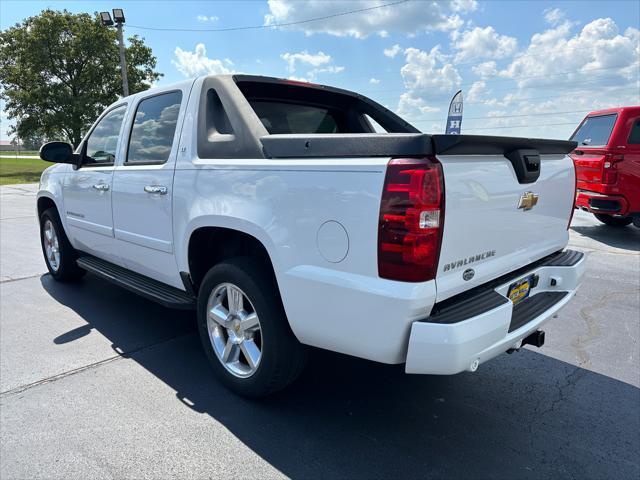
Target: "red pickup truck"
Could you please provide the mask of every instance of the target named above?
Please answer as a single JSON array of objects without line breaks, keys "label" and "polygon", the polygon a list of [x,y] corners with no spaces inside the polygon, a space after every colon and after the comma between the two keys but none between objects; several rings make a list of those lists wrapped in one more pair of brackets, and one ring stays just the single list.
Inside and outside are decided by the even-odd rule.
[{"label": "red pickup truck", "polygon": [[593,213],[601,222],[611,226],[625,226],[632,223],[640,229],[640,106],[632,106],[595,111],[588,114],[570,138],[579,144],[571,154],[576,168],[577,193],[575,207]]}]

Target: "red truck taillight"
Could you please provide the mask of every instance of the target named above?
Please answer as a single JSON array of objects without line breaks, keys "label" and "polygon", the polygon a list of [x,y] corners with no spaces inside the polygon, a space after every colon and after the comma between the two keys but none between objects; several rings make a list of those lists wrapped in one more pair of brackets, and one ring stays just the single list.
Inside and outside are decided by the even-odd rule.
[{"label": "red truck taillight", "polygon": [[614,184],[617,182],[617,178],[616,163],[622,161],[625,157],[621,154],[614,154],[608,153],[604,155],[602,170],[602,184]]},{"label": "red truck taillight", "polygon": [[441,164],[433,156],[423,158],[395,158],[390,161],[387,168],[381,202],[378,235],[378,272],[380,277],[400,281],[419,282],[434,279],[436,274],[440,251],[444,218],[444,184]]},{"label": "red truck taillight", "polygon": [[567,224],[567,230],[569,230],[575,212],[576,206],[575,206],[577,198],[577,170],[574,162],[572,160],[572,166],[574,177],[574,186],[573,199],[571,204],[571,208],[569,220]]}]

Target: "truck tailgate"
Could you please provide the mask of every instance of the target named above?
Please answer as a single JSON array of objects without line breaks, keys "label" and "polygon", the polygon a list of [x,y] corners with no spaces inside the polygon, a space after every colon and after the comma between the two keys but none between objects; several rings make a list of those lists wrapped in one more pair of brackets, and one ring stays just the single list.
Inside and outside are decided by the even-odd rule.
[{"label": "truck tailgate", "polygon": [[[568,239],[568,223],[573,207],[575,191],[575,174],[573,162],[567,154],[576,146],[574,142],[494,137],[461,136],[457,138],[437,135],[433,137],[436,155],[442,165],[445,185],[445,215],[442,243],[436,280],[438,302],[524,266],[566,246]],[[525,178],[513,156],[515,150],[524,154],[539,154],[539,174]]]}]

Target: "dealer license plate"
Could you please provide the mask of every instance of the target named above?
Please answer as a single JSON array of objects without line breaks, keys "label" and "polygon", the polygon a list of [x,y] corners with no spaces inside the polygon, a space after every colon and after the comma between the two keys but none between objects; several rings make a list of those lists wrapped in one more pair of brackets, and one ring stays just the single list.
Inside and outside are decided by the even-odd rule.
[{"label": "dealer license plate", "polygon": [[530,275],[511,284],[508,291],[508,297],[512,302],[515,305],[523,300],[528,297],[534,282],[534,275]]}]

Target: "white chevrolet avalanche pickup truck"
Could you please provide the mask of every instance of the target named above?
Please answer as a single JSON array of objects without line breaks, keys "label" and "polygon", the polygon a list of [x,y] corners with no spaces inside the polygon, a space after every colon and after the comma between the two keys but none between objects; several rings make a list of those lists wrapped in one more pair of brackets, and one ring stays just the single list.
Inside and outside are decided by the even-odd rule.
[{"label": "white chevrolet avalanche pickup truck", "polygon": [[356,93],[325,86],[257,76],[233,75],[203,77],[121,98],[103,112],[75,151],[65,142],[49,142],[39,151],[42,159],[57,163],[43,172],[37,199],[43,252],[50,275],[58,281],[76,280],[88,271],[168,307],[197,310],[198,328],[206,355],[220,380],[240,395],[259,397],[286,387],[301,373],[309,345],[389,364],[405,364],[406,373],[447,375],[471,370],[501,353],[544,343],[544,332],[539,328],[572,298],[581,282],[585,261],[583,253],[565,250],[575,195],[575,172],[569,153],[575,142],[522,138],[424,134],[384,107]]}]

